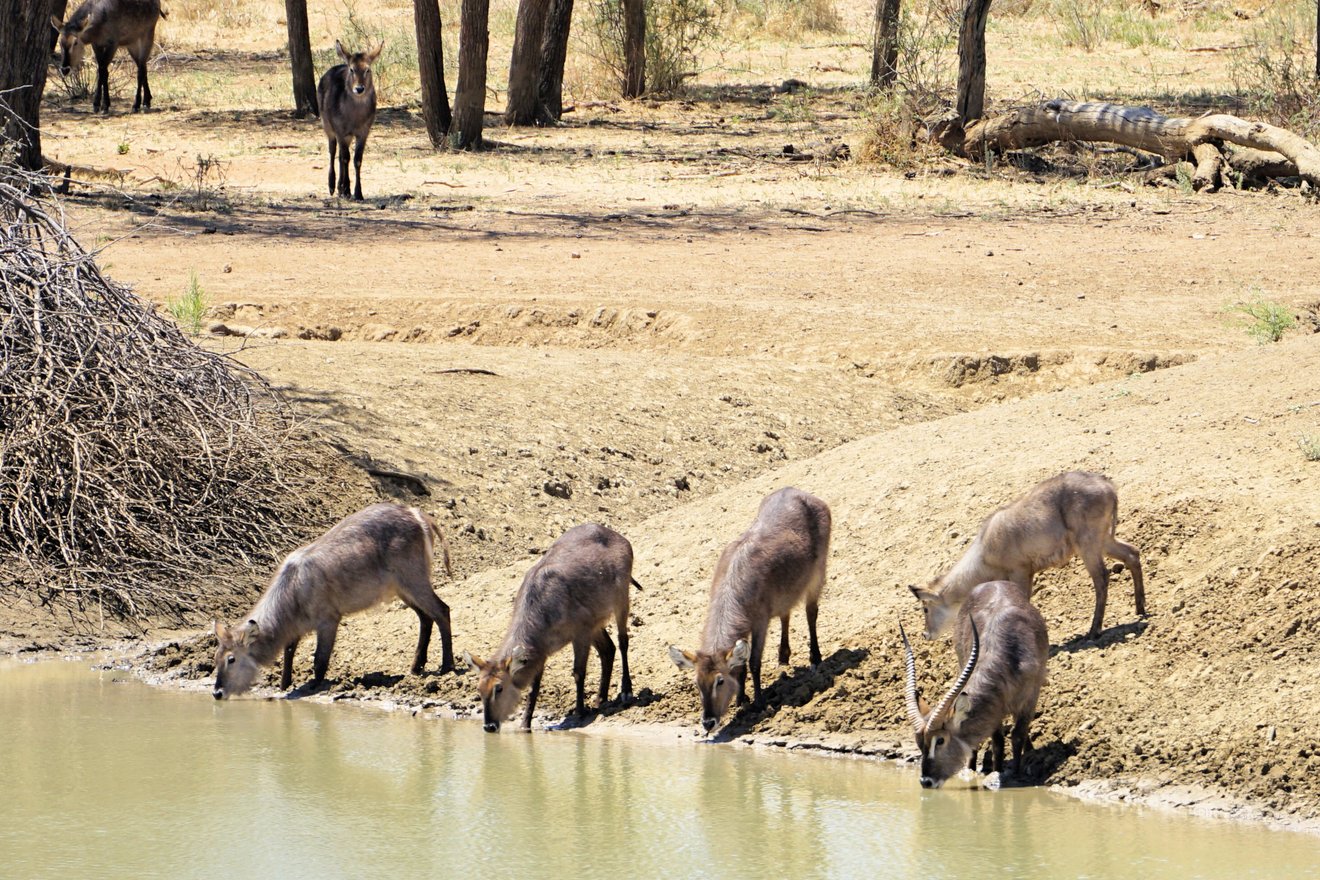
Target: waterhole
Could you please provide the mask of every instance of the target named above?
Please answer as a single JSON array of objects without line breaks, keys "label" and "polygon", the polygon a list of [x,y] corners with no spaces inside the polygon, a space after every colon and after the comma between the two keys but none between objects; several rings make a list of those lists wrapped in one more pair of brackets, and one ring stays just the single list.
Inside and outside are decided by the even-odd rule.
[{"label": "waterhole", "polygon": [[6,878],[369,878],[373,877],[718,878],[746,877],[1299,878],[1320,876],[1320,841],[1311,836],[1181,817],[1137,808],[1090,806],[1040,790],[919,789],[913,767],[760,752],[719,745],[551,732],[484,734],[478,722],[425,719],[357,707],[283,700],[214,702],[206,693],[155,690],[121,672],[92,670],[88,661],[0,665],[0,873]]}]

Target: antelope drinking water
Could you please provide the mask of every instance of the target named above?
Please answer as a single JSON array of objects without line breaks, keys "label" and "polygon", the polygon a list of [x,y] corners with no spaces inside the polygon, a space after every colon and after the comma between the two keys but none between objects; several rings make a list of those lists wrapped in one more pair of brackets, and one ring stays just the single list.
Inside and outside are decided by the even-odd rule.
[{"label": "antelope drinking water", "polygon": [[119,46],[124,46],[137,66],[137,85],[133,107],[134,112],[151,108],[152,95],[148,83],[147,66],[154,40],[154,30],[158,20],[167,16],[161,9],[159,0],[85,0],[64,23],[52,15],[52,24],[58,33],[58,44],[61,50],[61,73],[66,75],[82,66],[86,46],[92,46],[97,65],[97,77],[93,97],[93,111],[109,113],[110,100],[108,78],[109,66]]},{"label": "antelope drinking water", "polygon": [[1018,585],[1004,580],[976,585],[961,605],[955,626],[954,642],[962,669],[958,679],[932,710],[917,692],[914,656],[900,624],[905,653],[906,678],[905,701],[921,755],[921,786],[936,789],[965,766],[974,769],[977,750],[988,737],[992,739],[992,771],[1003,770],[1004,738],[1002,723],[1006,715],[1013,718],[1012,744],[1015,769],[1021,772],[1021,761],[1031,746],[1028,730],[1045,678],[1049,644],[1045,622]]},{"label": "antelope drinking water", "polygon": [[477,686],[484,710],[484,730],[495,734],[505,719],[516,709],[524,690],[531,687],[520,728],[529,731],[547,658],[567,645],[573,645],[577,716],[585,715],[585,677],[590,648],[594,645],[600,657],[601,671],[598,697],[601,704],[606,702],[616,647],[605,629],[611,618],[616,622],[622,665],[620,700],[626,702],[633,696],[628,661],[629,585],[638,583],[631,577],[633,554],[630,543],[618,533],[600,524],[582,524],[566,531],[526,574],[515,598],[513,616],[503,641],[488,661],[465,652],[464,661],[479,674]]},{"label": "antelope drinking water", "polygon": [[700,649],[694,653],[670,645],[670,657],[680,669],[693,669],[702,704],[702,726],[709,734],[723,715],[736,694],[739,705],[746,703],[745,682],[747,667],[751,668],[755,701],[761,700],[761,663],[770,619],[776,617],[782,622],[778,661],[785,665],[789,660],[788,625],[792,608],[804,601],[809,635],[811,664],[822,663],[816,630],[819,597],[824,584],[832,521],[828,506],[818,498],[791,487],[778,490],[764,499],[750,528],[725,548],[718,562],[711,589],[709,608]]},{"label": "antelope drinking water", "polygon": [[217,700],[247,692],[260,670],[283,652],[282,690],[291,687],[293,657],[299,639],[311,631],[317,634],[312,683],[323,683],[341,618],[397,596],[417,613],[421,628],[411,672],[420,675],[426,662],[433,625],[439,625],[442,641],[441,673],[454,670],[449,609],[430,586],[433,537],[440,540],[446,572],[451,574],[448,549],[437,525],[421,510],[379,503],[347,517],[315,541],[291,553],[282,564],[269,587],[241,625],[231,627],[217,621],[214,628],[219,643],[215,658],[216,679],[213,694]]},{"label": "antelope drinking water", "polygon": [[329,159],[329,194],[336,194],[336,153],[339,170],[338,194],[346,199],[350,195],[348,169],[350,140],[355,140],[353,160],[356,177],[352,198],[359,201],[363,199],[360,175],[365,144],[376,115],[376,95],[371,68],[383,49],[383,42],[374,51],[350,53],[336,40],[336,50],[343,62],[327,70],[319,81],[317,94],[323,128],[328,139]]},{"label": "antelope drinking water", "polygon": [[1140,616],[1146,615],[1143,577],[1139,549],[1116,538],[1117,494],[1112,482],[1102,474],[1072,471],[1042,481],[1020,499],[993,512],[980,526],[979,532],[957,564],[923,588],[909,587],[924,608],[927,638],[934,638],[944,632],[971,590],[980,583],[995,580],[1013,581],[1030,596],[1035,573],[1062,565],[1080,555],[1095,586],[1095,607],[1088,638],[1099,637],[1106,605],[1109,576],[1103,557],[1117,558],[1132,571],[1136,612]]}]

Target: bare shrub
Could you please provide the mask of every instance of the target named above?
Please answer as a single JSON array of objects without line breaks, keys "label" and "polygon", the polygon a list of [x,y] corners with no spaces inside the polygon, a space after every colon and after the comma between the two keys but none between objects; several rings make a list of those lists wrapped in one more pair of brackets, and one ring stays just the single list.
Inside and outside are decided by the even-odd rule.
[{"label": "bare shrub", "polygon": [[[698,55],[718,34],[719,8],[707,0],[652,0],[646,4],[646,27],[645,42],[647,91],[655,93],[671,93],[679,90],[684,80],[698,72]],[[588,25],[586,39],[588,51],[607,69],[611,78],[622,88],[625,79],[623,6],[621,0],[603,0],[595,8]]]},{"label": "bare shrub", "polygon": [[1320,136],[1320,93],[1314,75],[1315,5],[1307,0],[1287,0],[1267,8],[1254,22],[1246,50],[1234,60],[1233,73],[1239,87],[1247,96],[1253,113],[1313,140]]},{"label": "bare shrub", "polygon": [[293,538],[313,533],[338,517],[330,499],[353,494],[357,483],[329,448],[301,433],[284,401],[257,375],[227,358],[192,345],[172,322],[143,304],[127,289],[106,277],[94,259],[69,235],[54,203],[29,195],[42,181],[6,166],[0,179],[0,553],[6,580],[41,602],[66,606],[72,615],[104,613],[130,619],[146,614],[178,615],[223,604],[234,594],[244,565],[273,563]]}]

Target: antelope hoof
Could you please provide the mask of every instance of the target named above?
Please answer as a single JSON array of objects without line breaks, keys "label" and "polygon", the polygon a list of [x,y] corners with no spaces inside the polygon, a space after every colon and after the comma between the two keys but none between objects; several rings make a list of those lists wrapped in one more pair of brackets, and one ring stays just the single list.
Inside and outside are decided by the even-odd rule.
[{"label": "antelope hoof", "polygon": [[631,705],[634,700],[634,694],[630,691],[621,691],[618,698],[618,702],[623,706]]}]

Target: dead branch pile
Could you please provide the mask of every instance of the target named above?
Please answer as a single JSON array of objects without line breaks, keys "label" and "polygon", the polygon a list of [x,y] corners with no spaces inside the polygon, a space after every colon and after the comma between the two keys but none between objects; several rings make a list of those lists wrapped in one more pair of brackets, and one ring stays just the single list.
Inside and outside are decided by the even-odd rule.
[{"label": "dead branch pile", "polygon": [[218,604],[204,575],[271,560],[273,546],[287,549],[289,536],[327,523],[323,491],[337,470],[319,444],[299,436],[290,412],[264,380],[225,357],[193,346],[174,325],[109,278],[69,234],[53,202],[30,196],[35,180],[0,165],[0,562],[46,602],[64,601],[70,609],[133,618],[151,614],[181,615]]}]

